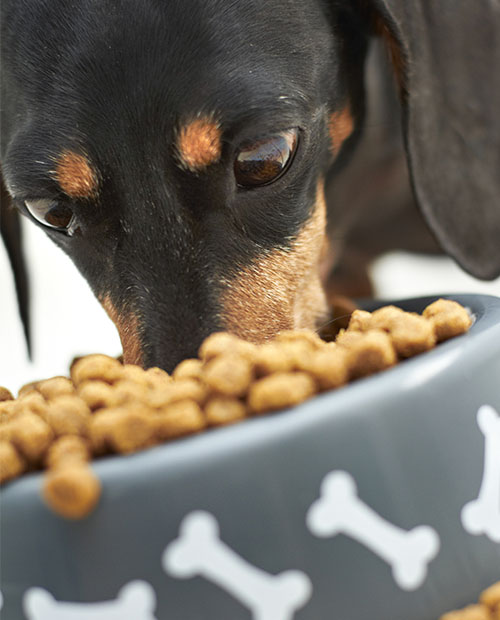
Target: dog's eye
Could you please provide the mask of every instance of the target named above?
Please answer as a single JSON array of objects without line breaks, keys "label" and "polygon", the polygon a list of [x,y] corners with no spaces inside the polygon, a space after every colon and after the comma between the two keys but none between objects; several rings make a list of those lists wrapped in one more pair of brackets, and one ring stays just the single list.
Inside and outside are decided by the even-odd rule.
[{"label": "dog's eye", "polygon": [[28,211],[37,221],[50,228],[65,232],[70,235],[74,233],[74,215],[73,211],[69,206],[50,199],[31,199],[25,201],[25,206]]},{"label": "dog's eye", "polygon": [[297,146],[298,138],[298,130],[294,128],[257,141],[249,141],[242,144],[239,149],[234,164],[234,172],[237,183],[242,187],[253,187],[268,184],[276,180],[285,172],[292,160]]}]

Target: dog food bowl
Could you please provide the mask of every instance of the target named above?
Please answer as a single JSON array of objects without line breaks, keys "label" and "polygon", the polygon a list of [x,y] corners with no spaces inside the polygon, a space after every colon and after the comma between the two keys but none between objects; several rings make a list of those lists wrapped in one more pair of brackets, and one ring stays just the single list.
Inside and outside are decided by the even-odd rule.
[{"label": "dog food bowl", "polygon": [[[443,612],[475,601],[480,591],[500,578],[500,298],[458,294],[451,297],[470,309],[476,319],[470,332],[380,374],[320,396],[296,408],[194,436],[129,456],[109,457],[92,464],[104,487],[100,504],[87,519],[70,522],[52,513],[41,500],[41,474],[28,475],[7,485],[2,492],[1,519],[3,611],[4,620],[365,620],[436,620]],[[433,298],[393,302],[410,311],[421,311]]]}]

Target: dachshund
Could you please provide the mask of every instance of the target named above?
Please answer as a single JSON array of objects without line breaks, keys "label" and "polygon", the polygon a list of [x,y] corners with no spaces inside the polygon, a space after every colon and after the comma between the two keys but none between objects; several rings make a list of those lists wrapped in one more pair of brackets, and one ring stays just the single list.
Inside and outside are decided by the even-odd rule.
[{"label": "dachshund", "polygon": [[[3,179],[2,234],[14,270],[20,306],[27,333],[29,319],[26,269],[20,248],[19,214],[27,217],[70,256],[119,330],[126,362],[171,369],[182,359],[194,355],[202,340],[214,331],[228,330],[253,342],[264,341],[283,329],[318,327],[326,319],[330,291],[366,290],[356,284],[369,259],[388,247],[420,247],[416,239],[424,228],[413,209],[409,186],[432,233],[423,234],[422,248],[434,251],[438,245],[474,276],[490,280],[500,273],[500,70],[500,7],[490,0],[427,2],[423,0],[244,0],[4,0],[2,4],[2,132],[1,163]],[[377,81],[380,101],[390,103],[380,114],[380,127],[397,128],[375,142],[365,139],[377,124],[367,122],[370,57],[374,39],[383,43],[392,76]],[[389,147],[399,131],[404,139],[405,160]]]}]

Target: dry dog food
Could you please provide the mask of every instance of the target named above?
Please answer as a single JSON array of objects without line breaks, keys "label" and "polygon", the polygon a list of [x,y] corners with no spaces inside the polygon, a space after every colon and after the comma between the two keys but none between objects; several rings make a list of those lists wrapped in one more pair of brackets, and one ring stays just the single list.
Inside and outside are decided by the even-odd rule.
[{"label": "dry dog food", "polygon": [[71,366],[70,377],[56,377],[23,386],[16,400],[5,388],[0,388],[0,482],[6,482],[26,472],[47,468],[43,488],[44,500],[60,515],[70,518],[80,518],[89,513],[98,501],[101,487],[89,464],[92,458],[114,453],[125,454],[148,448],[162,442],[202,431],[206,428],[238,422],[248,417],[297,405],[320,392],[337,388],[351,381],[391,367],[399,361],[432,348],[438,342],[469,330],[471,320],[466,310],[454,301],[439,300],[426,308],[422,316],[389,305],[372,313],[355,309],[346,329],[340,331],[335,342],[325,342],[311,331],[285,331],[263,345],[250,344],[229,333],[216,333],[208,337],[200,347],[198,359],[186,359],[178,365],[171,376],[159,368],[145,370],[104,355],[90,355],[79,359]]},{"label": "dry dog food", "polygon": [[500,620],[500,581],[483,591],[479,598],[479,603],[467,606],[463,609],[449,612],[441,616],[440,620]]}]

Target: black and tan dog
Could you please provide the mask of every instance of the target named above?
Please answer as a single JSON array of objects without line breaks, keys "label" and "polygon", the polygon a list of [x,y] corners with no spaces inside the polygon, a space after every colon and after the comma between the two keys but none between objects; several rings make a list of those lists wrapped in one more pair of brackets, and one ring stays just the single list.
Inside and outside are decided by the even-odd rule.
[{"label": "black and tan dog", "polygon": [[375,35],[385,40],[392,63],[401,105],[406,150],[416,200],[443,249],[479,278],[495,278],[500,271],[500,5],[493,0],[370,0],[3,0],[2,168],[6,191],[2,214],[2,232],[16,275],[22,310],[27,323],[25,272],[19,246],[18,211],[34,221],[71,257],[119,329],[126,361],[170,368],[181,359],[194,354],[202,339],[214,330],[228,329],[257,342],[285,328],[316,327],[325,317],[326,303],[320,273],[321,258],[340,254],[339,270],[346,272],[338,246],[325,253],[326,216],[325,182],[334,239],[350,220],[351,243],[344,256],[369,256],[391,242],[382,230],[388,228],[393,238],[412,237],[413,228],[402,224],[397,211],[388,215],[380,208],[380,186],[388,180],[370,173],[349,176],[348,158],[360,136],[365,114],[364,67],[370,40]]}]

